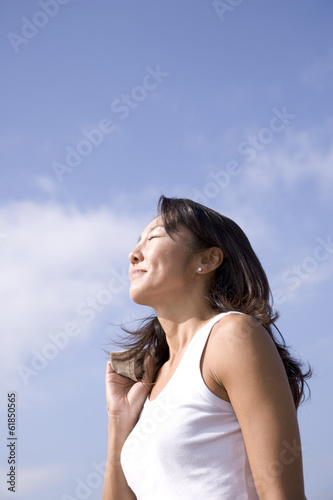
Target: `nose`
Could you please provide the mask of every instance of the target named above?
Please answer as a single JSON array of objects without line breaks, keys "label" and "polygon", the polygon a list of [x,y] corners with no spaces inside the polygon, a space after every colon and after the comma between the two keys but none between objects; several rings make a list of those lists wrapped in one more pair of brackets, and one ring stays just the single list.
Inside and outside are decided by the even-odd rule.
[{"label": "nose", "polygon": [[130,262],[132,265],[136,264],[142,260],[142,257],[139,251],[138,251],[136,247],[134,250],[129,253],[129,258]]}]

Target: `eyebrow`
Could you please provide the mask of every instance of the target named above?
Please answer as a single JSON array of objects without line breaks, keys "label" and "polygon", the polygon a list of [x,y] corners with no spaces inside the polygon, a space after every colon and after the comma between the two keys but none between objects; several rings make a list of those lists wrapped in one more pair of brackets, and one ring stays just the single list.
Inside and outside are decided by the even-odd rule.
[{"label": "eyebrow", "polygon": [[[157,225],[153,227],[148,231],[148,234],[152,232],[154,229],[162,227],[162,228],[165,226],[161,225]],[[139,236],[138,240],[138,244],[140,242],[141,238],[141,236]]]}]

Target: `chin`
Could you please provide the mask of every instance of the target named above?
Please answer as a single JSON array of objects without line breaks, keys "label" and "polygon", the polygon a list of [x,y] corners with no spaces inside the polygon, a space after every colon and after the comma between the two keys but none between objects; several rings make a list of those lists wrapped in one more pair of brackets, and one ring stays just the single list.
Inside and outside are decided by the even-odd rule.
[{"label": "chin", "polygon": [[130,290],[129,295],[131,300],[135,303],[139,305],[141,305],[150,306],[148,297],[146,296],[145,298],[145,294],[141,292],[133,290]]}]

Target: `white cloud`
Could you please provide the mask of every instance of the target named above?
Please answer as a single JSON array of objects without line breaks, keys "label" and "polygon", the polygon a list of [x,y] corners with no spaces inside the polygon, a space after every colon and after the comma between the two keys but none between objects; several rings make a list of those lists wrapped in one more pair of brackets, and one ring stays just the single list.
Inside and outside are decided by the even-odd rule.
[{"label": "white cloud", "polygon": [[[29,201],[10,204],[0,209],[0,226],[2,231],[8,235],[3,241],[0,247],[0,262],[1,282],[0,287],[2,298],[1,329],[3,337],[0,361],[2,368],[13,368],[24,360],[33,348],[39,349],[50,341],[47,334],[61,332],[69,321],[81,322],[83,335],[89,334],[89,326],[77,314],[76,307],[90,296],[95,297],[100,290],[106,288],[113,272],[127,275],[128,262],[128,253],[134,245],[146,222],[140,222],[140,216],[123,216],[104,207],[82,213],[72,206],[64,207],[54,204],[41,205]],[[128,295],[128,287],[125,278],[116,282],[120,292],[114,299],[113,304],[123,295]]]},{"label": "white cloud", "polygon": [[[202,170],[203,175],[202,182],[192,189],[192,193],[199,191],[207,198],[207,204],[215,203],[215,199],[220,198],[231,203],[232,208],[239,203],[240,199],[256,203],[262,203],[262,199],[257,194],[277,193],[277,189],[291,190],[302,186],[303,181],[310,181],[313,185],[319,198],[330,202],[333,184],[333,147],[331,139],[333,132],[333,117],[328,118],[320,127],[312,127],[305,130],[297,128],[297,115],[283,132],[274,134],[271,141],[266,144],[260,141],[259,126],[253,125],[244,132],[243,137],[256,136],[258,146],[249,148],[247,154],[238,152],[234,137],[236,132],[231,128],[221,136],[216,139],[208,139],[204,133],[199,131],[186,138],[184,146],[202,156],[212,158],[208,163],[203,163]],[[231,160],[238,163],[237,172],[228,172],[228,164]],[[213,183],[218,184],[215,194],[209,195]],[[233,144],[233,151],[230,150],[230,144]],[[181,192],[181,185],[176,193]],[[216,176],[221,180],[219,185]],[[222,153],[224,160],[220,161]],[[191,199],[191,190],[184,191],[190,191],[189,195]],[[220,187],[221,182],[224,186]]]},{"label": "white cloud", "polygon": [[328,139],[332,134],[333,122],[330,121],[320,129],[300,131],[290,128],[286,129],[284,141],[277,144],[273,143],[257,155],[254,161],[243,164],[243,170],[239,175],[248,189],[254,192],[261,192],[282,184],[284,188],[289,189],[295,188],[301,181],[310,180],[317,186],[319,195],[326,198],[331,196],[333,184],[333,145],[328,143]]}]

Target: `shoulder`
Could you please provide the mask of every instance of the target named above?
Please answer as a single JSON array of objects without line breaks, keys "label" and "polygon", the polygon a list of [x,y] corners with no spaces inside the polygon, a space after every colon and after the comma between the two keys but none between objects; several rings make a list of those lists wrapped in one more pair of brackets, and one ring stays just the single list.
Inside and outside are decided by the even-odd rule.
[{"label": "shoulder", "polygon": [[275,372],[277,377],[285,377],[285,370],[281,359],[273,340],[265,328],[254,318],[248,315],[242,314],[230,314],[224,317],[213,326],[207,348],[207,361],[211,370],[213,378],[219,383],[225,387],[233,382],[238,380],[240,384],[246,379],[248,383],[255,380],[267,371]]},{"label": "shoulder", "polygon": [[223,317],[213,326],[211,334],[212,339],[211,342],[216,344],[216,348],[220,344],[226,347],[237,347],[255,344],[267,344],[275,348],[273,340],[265,328],[254,318],[246,314],[231,313]]},{"label": "shoulder", "polygon": [[274,342],[270,335],[260,323],[250,316],[235,314],[229,314],[216,323],[212,329],[207,348],[208,360],[210,373],[216,383],[225,390],[238,420],[258,493],[262,493],[265,498],[275,494],[280,498],[303,498],[301,453],[284,463],[291,464],[273,473],[273,464],[281,464],[281,460],[291,448],[301,450],[297,416],[285,369]]}]

